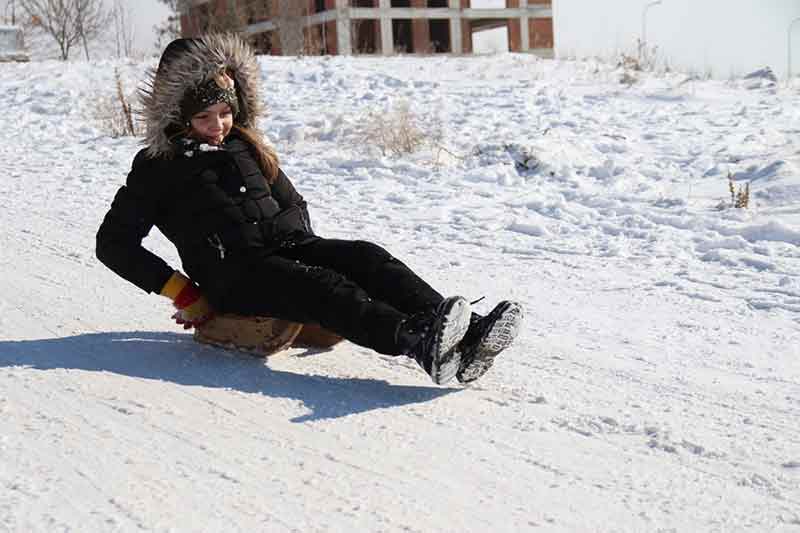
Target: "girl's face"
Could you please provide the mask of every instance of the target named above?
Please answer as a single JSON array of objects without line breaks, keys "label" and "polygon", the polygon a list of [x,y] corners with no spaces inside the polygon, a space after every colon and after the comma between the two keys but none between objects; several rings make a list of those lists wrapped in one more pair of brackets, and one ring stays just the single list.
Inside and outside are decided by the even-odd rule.
[{"label": "girl's face", "polygon": [[230,107],[227,103],[221,102],[211,106],[196,114],[192,117],[190,122],[193,136],[202,140],[211,145],[219,145],[229,133],[233,125],[233,114]]}]

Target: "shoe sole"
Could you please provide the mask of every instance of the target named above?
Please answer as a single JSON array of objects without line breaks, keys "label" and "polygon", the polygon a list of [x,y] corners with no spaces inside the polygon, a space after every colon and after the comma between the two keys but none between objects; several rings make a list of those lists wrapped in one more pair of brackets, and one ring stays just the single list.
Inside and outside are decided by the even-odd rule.
[{"label": "shoe sole", "polygon": [[475,381],[485,374],[492,366],[497,355],[511,345],[519,331],[523,316],[522,306],[515,302],[508,302],[505,308],[500,311],[500,316],[486,333],[479,343],[472,361],[457,372],[456,377],[460,383],[469,383]]},{"label": "shoe sole", "polygon": [[455,378],[460,367],[461,359],[460,353],[455,348],[463,338],[469,326],[471,313],[470,304],[464,298],[455,298],[450,301],[450,307],[443,312],[444,316],[437,340],[431,371],[431,377],[436,384],[444,384]]}]

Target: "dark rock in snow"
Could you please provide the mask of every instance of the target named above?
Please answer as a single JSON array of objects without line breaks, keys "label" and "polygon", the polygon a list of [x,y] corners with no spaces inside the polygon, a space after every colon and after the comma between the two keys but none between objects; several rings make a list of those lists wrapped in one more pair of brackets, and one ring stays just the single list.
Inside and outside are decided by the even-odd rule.
[{"label": "dark rock in snow", "polygon": [[778,80],[771,68],[767,66],[767,67],[758,70],[746,75],[744,79],[752,80],[753,79],[761,79],[768,80],[774,83],[776,83]]}]

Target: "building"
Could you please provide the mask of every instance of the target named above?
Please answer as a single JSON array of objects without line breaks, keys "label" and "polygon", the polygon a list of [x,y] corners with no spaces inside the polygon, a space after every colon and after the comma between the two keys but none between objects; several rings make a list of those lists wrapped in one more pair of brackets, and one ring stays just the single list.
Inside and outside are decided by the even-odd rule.
[{"label": "building", "polygon": [[27,61],[30,59],[25,51],[23,37],[23,32],[21,28],[17,26],[0,25],[0,62],[15,61]]},{"label": "building", "polygon": [[249,38],[261,53],[294,55],[299,53],[318,54],[374,54],[391,55],[397,53],[424,54],[442,53],[471,54],[473,33],[501,27],[508,27],[509,50],[516,52],[531,52],[548,57],[552,57],[553,41],[553,27],[550,0],[505,0],[506,8],[471,8],[471,0],[190,0],[189,7],[181,13],[181,33],[187,37],[216,29],[236,29]]}]

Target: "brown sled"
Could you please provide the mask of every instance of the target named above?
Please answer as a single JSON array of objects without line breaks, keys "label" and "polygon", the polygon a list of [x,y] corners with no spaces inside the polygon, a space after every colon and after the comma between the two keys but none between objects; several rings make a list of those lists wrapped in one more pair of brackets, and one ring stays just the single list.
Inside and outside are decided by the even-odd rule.
[{"label": "brown sled", "polygon": [[341,337],[314,324],[303,324],[267,317],[250,317],[228,314],[221,314],[195,329],[194,339],[199,342],[229,349],[246,352],[259,357],[265,357],[293,346],[303,346],[315,348],[329,348],[341,341]]}]

